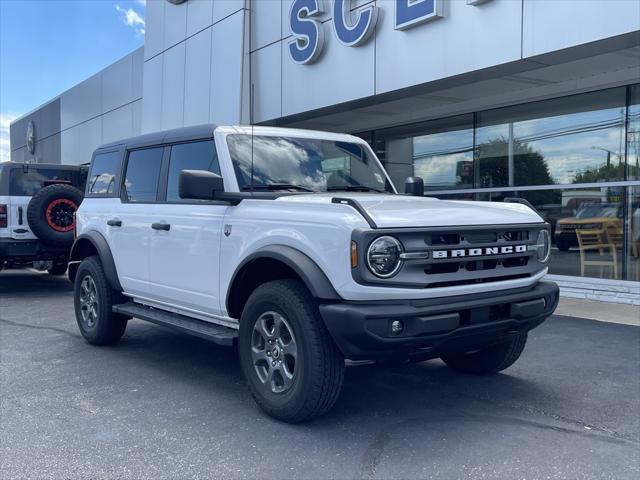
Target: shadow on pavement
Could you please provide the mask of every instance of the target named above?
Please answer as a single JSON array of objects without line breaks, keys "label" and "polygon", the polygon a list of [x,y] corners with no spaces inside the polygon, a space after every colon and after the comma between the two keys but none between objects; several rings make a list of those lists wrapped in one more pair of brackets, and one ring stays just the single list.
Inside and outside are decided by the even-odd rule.
[{"label": "shadow on pavement", "polygon": [[10,269],[0,271],[0,294],[15,297],[33,296],[35,294],[44,294],[49,295],[64,292],[73,292],[73,287],[66,274],[58,276],[53,276],[45,272],[24,268],[26,269]]}]

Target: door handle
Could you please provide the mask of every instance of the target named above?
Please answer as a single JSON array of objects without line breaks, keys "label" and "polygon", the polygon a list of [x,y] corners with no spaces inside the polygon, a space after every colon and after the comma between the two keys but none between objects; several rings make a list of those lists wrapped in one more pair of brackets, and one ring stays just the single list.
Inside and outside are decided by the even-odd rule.
[{"label": "door handle", "polygon": [[151,227],[156,230],[160,230],[169,231],[170,229],[170,224],[163,222],[155,222],[153,223],[152,223]]},{"label": "door handle", "polygon": [[109,226],[116,227],[121,227],[122,225],[122,221],[119,219],[115,218],[107,221],[107,225]]}]

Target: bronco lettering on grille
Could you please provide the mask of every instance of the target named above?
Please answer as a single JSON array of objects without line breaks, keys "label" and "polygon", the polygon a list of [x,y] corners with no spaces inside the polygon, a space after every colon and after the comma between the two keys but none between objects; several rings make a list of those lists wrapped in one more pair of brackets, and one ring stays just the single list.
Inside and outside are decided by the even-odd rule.
[{"label": "bronco lettering on grille", "polygon": [[494,255],[502,255],[527,252],[527,245],[510,245],[512,246],[488,247],[464,249],[442,250],[434,250],[432,254],[434,259],[458,258],[465,257],[470,257]]}]

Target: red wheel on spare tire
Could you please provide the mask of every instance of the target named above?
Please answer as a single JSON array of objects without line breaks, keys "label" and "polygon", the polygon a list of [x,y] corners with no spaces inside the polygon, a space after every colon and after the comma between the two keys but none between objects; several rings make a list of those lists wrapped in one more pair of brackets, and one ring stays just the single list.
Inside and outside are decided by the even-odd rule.
[{"label": "red wheel on spare tire", "polygon": [[73,230],[74,226],[74,214],[78,207],[76,203],[69,199],[65,198],[59,198],[52,201],[46,208],[45,216],[48,226],[57,232],[67,232]]},{"label": "red wheel on spare tire", "polygon": [[64,246],[71,245],[73,241],[73,233],[75,226],[75,219],[74,215],[83,198],[83,194],[79,189],[67,184],[55,184],[43,188],[32,197],[27,210],[27,219],[32,232],[44,243],[54,246]]}]

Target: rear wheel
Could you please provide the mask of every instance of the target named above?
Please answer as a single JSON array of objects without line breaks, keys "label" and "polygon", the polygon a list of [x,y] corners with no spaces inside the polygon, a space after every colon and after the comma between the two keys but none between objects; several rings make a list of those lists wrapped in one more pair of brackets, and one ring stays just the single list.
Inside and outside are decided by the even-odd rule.
[{"label": "rear wheel", "polygon": [[102,266],[98,257],[87,257],[80,264],[77,271],[74,284],[74,302],[76,319],[82,335],[90,343],[96,345],[108,345],[117,343],[124,333],[128,318],[112,311],[112,305],[124,302],[123,295],[112,289],[104,273]]},{"label": "rear wheel", "polygon": [[508,340],[486,348],[472,352],[445,356],[441,359],[452,369],[466,373],[481,375],[495,374],[509,367],[515,363],[523,352],[527,339],[527,332],[522,332],[512,336]]},{"label": "rear wheel", "polygon": [[253,397],[261,408],[268,414],[280,420],[292,423],[304,421],[324,413],[332,407],[339,396],[344,376],[344,359],[328,333],[320,316],[316,301],[302,284],[293,280],[279,280],[266,283],[255,290],[248,300],[241,317],[238,347],[242,369]]},{"label": "rear wheel", "polygon": [[58,262],[53,264],[51,268],[48,269],[48,273],[51,275],[57,276],[62,275],[67,271],[67,263],[65,262]]}]

